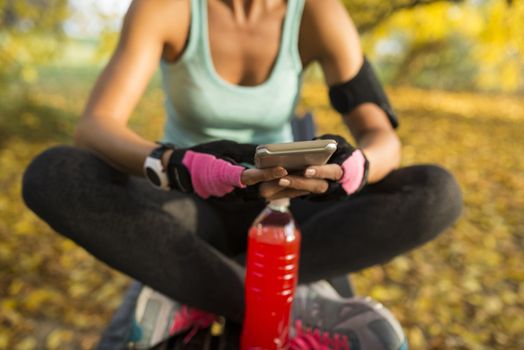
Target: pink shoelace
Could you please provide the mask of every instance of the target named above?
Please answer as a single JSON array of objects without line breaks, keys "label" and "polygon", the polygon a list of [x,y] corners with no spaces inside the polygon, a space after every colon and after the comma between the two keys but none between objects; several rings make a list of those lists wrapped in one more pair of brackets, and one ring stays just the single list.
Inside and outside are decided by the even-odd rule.
[{"label": "pink shoelace", "polygon": [[182,332],[190,329],[190,332],[183,338],[184,344],[188,344],[200,329],[204,329],[212,325],[217,318],[216,316],[207,312],[200,310],[188,307],[183,305],[179,311],[175,313],[172,325],[169,332],[170,335],[176,334],[178,332]]},{"label": "pink shoelace", "polygon": [[299,320],[295,320],[295,326],[296,336],[290,340],[290,350],[350,350],[348,343],[349,343],[347,336],[342,336],[336,333],[331,335],[327,332],[322,333],[319,329],[304,328],[302,322]]}]

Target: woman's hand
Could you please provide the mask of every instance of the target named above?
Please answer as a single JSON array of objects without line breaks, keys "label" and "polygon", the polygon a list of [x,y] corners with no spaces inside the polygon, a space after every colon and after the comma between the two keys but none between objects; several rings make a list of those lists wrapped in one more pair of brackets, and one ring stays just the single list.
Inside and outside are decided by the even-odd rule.
[{"label": "woman's hand", "polygon": [[343,176],[343,169],[337,164],[327,164],[319,166],[311,166],[301,173],[284,176],[279,179],[275,179],[271,181],[265,182],[260,185],[260,195],[264,198],[268,200],[283,198],[292,198],[312,194],[320,195],[326,192],[329,188],[329,184],[328,180],[337,181]]},{"label": "woman's hand", "polygon": [[308,167],[303,173],[285,176],[279,179],[264,183],[260,187],[260,195],[267,199],[275,199],[287,197],[292,198],[305,195],[311,195],[310,199],[323,200],[340,199],[358,192],[364,187],[367,182],[368,161],[362,151],[353,147],[342,136],[328,134],[318,137],[321,139],[332,139],[337,141],[337,149],[326,165]]},{"label": "woman's hand", "polygon": [[319,139],[331,139],[337,141],[337,149],[328,161],[329,164],[339,165],[342,171],[342,175],[336,180],[329,180],[328,187],[322,194],[313,194],[310,199],[321,200],[334,200],[341,199],[359,192],[367,183],[369,163],[362,150],[354,147],[342,137],[338,135],[326,134],[319,137]]},{"label": "woman's hand", "polygon": [[185,192],[193,192],[205,199],[212,197],[223,197],[238,189],[237,194],[247,198],[251,196],[252,191],[244,190],[249,186],[253,186],[262,182],[273,181],[287,175],[287,171],[281,167],[266,169],[246,169],[241,163],[252,163],[256,145],[250,144],[242,144],[227,140],[220,140],[197,145],[186,149],[180,149],[174,148],[164,153],[163,163],[166,170],[171,188]]},{"label": "woman's hand", "polygon": [[274,167],[276,168],[258,169],[254,168],[250,169],[246,169],[242,172],[241,179],[242,184],[246,186],[250,186],[265,182],[269,183],[269,182],[277,180],[287,175],[287,171],[282,167]]}]

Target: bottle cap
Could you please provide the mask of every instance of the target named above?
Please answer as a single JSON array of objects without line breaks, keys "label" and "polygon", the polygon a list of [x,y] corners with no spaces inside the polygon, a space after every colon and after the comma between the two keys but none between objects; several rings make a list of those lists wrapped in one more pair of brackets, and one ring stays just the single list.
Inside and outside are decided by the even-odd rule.
[{"label": "bottle cap", "polygon": [[271,200],[269,204],[272,207],[278,208],[279,207],[285,207],[285,208],[289,207],[290,201],[290,199],[288,198],[283,198],[279,199]]}]

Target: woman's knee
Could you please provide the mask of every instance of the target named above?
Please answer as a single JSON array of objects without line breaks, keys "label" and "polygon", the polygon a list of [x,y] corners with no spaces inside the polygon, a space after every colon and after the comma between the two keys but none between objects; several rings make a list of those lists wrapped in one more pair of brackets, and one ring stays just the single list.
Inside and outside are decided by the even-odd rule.
[{"label": "woman's knee", "polygon": [[454,177],[448,170],[436,165],[423,165],[415,167],[415,171],[416,187],[418,188],[420,196],[415,209],[420,219],[421,231],[421,235],[420,240],[424,242],[433,238],[452,225],[461,216],[463,203],[461,189]]},{"label": "woman's knee", "polygon": [[96,167],[96,164],[101,162],[88,152],[84,150],[70,146],[61,145],[50,148],[44,151],[35,157],[28,166],[23,176],[22,183],[22,196],[27,206],[35,211],[39,208],[45,207],[57,194],[67,192],[70,188],[71,184],[82,179],[88,171],[86,169]]},{"label": "woman's knee", "polygon": [[39,204],[46,196],[50,187],[56,187],[59,180],[57,175],[57,171],[65,162],[63,160],[74,157],[70,154],[74,152],[74,148],[66,146],[56,146],[46,150],[35,157],[30,163],[23,174],[22,183],[22,196],[27,206],[33,209],[35,206],[39,206]]},{"label": "woman's knee", "polygon": [[431,204],[434,206],[434,210],[449,217],[449,220],[453,222],[459,217],[462,211],[462,207],[463,203],[462,194],[460,187],[453,175],[449,171],[442,167],[435,165],[428,165],[421,168],[425,171],[426,182],[425,184],[428,189],[428,191],[433,193]]}]

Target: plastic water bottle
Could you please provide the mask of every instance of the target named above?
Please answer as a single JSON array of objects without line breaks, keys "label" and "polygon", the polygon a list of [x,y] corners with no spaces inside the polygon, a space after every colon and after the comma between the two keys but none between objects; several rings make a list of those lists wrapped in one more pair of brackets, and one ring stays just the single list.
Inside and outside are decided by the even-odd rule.
[{"label": "plastic water bottle", "polygon": [[279,350],[288,348],[291,309],[297,282],[299,254],[301,236],[288,209],[289,205],[289,199],[271,201],[255,221],[249,231],[245,288],[245,314],[242,332],[241,345],[241,350]]}]

